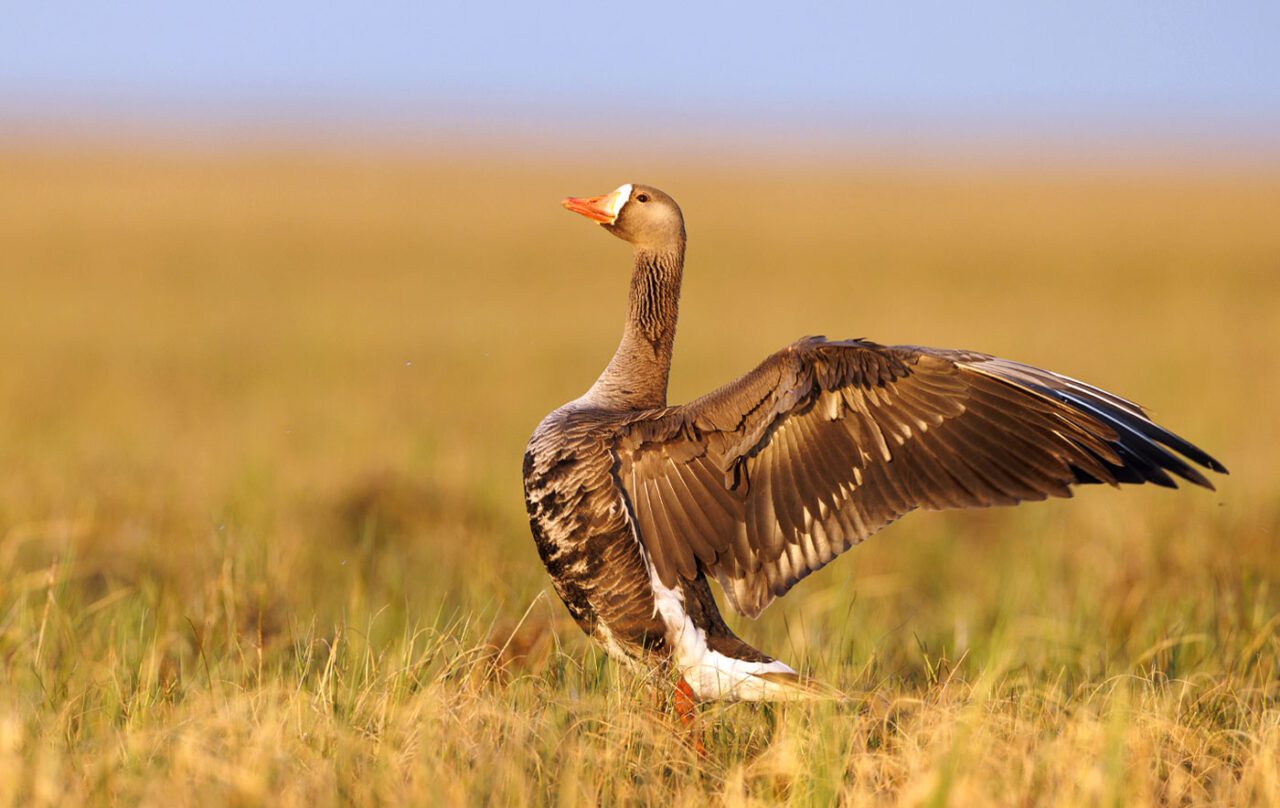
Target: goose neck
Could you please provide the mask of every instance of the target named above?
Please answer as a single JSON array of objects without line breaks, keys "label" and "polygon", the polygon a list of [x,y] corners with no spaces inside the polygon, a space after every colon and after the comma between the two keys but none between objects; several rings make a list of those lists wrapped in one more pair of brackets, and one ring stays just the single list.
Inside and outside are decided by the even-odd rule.
[{"label": "goose neck", "polygon": [[641,409],[665,406],[668,380],[677,321],[685,246],[681,243],[667,250],[636,250],[628,300],[628,309],[621,342],[610,363],[585,398],[591,399],[591,403],[612,408]]}]

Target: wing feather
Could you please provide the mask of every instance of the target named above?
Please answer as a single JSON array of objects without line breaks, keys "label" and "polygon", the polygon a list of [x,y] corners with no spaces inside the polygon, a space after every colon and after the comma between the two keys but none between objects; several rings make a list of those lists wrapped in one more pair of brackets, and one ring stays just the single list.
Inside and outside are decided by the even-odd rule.
[{"label": "wing feather", "polygon": [[638,531],[664,584],[698,576],[701,569],[717,577],[734,609],[752,617],[803,578],[910,510],[982,507],[1071,495],[1072,484],[1150,482],[1174,487],[1174,476],[1200,486],[1213,487],[1192,463],[1225,473],[1225,468],[1203,450],[1154,423],[1133,402],[1065,376],[977,353],[806,338],[771,356],[752,372],[688,405],[638,414],[616,436],[617,477],[627,493]]}]

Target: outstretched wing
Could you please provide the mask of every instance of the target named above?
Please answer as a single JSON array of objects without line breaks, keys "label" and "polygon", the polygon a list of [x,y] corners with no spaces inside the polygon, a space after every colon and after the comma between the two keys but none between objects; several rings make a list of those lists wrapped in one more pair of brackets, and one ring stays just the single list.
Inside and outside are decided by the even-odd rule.
[{"label": "outstretched wing", "polygon": [[627,495],[638,531],[658,575],[667,586],[696,577],[700,568],[717,577],[736,611],[754,617],[801,579],[910,510],[1001,506],[1070,494],[1070,485],[1084,483],[1152,483],[1175,488],[1174,476],[1212,489],[1210,482],[1183,458],[1223,473],[1223,466],[1203,451],[1152,422],[1137,405],[1088,385],[1047,371],[977,353],[806,338],[777,353],[742,378],[686,406],[647,412],[626,424],[615,445],[618,478]]}]

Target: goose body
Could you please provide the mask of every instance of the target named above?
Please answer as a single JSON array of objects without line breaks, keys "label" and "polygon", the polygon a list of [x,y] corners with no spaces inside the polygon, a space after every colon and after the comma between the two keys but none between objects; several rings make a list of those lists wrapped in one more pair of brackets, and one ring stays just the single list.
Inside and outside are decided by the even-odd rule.
[{"label": "goose body", "polygon": [[1201,450],[1151,421],[1137,404],[1059,374],[974,352],[804,338],[772,355],[747,375],[684,406],[667,406],[666,390],[677,318],[685,239],[682,214],[672,198],[652,187],[628,184],[605,196],[564,200],[565,207],[592,219],[633,245],[635,260],[623,337],[611,362],[586,394],[550,413],[535,430],[524,457],[524,486],[532,534],[557,592],[577,623],[615,659],[644,669],[674,667],[684,688],[695,699],[767,700],[809,697],[817,691],[786,665],[749,646],[725,626],[708,583],[715,577],[732,609],[752,618],[806,576],[910,510],[982,507],[1071,495],[1071,485],[1094,483],[1151,483],[1175,488],[1174,478],[1213,488],[1192,463],[1225,473],[1223,466]]}]

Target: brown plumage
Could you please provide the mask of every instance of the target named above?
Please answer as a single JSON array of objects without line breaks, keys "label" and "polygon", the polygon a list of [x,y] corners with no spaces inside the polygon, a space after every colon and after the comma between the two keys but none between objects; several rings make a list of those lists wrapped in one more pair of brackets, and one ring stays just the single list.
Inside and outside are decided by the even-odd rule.
[{"label": "brown plumage", "polygon": [[753,617],[806,576],[910,510],[985,507],[1070,495],[1072,484],[1149,482],[1175,488],[1174,478],[1213,488],[1189,461],[1225,474],[1223,466],[1198,448],[1150,421],[1140,407],[1105,391],[1054,373],[973,352],[805,338],[774,354],[745,376],[685,406],[665,406],[684,252],[683,219],[673,199],[648,186],[627,185],[604,197],[565,200],[566,207],[596,220],[634,246],[636,260],[623,339],[612,361],[587,394],[550,414],[536,430],[525,458],[525,487],[533,534],[558,591],[578,623],[619,659],[646,665],[674,664],[699,698],[787,698],[812,694],[788,667],[754,650],[728,630],[715,607],[706,578],[716,578],[736,612]]}]

